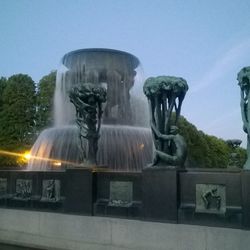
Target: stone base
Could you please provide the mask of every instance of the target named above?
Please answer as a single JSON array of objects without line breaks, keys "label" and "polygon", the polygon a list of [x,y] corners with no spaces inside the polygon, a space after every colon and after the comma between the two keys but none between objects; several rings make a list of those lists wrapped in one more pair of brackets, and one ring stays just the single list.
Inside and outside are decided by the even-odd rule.
[{"label": "stone base", "polygon": [[177,195],[178,181],[178,171],[180,170],[175,167],[169,166],[170,167],[149,167],[144,169],[142,173],[142,185],[143,199],[142,211],[144,219],[148,220],[161,221],[165,221],[177,223],[178,215],[178,199]]},{"label": "stone base", "polygon": [[248,228],[250,228],[250,170],[243,170],[241,174],[242,174],[242,179],[241,177],[242,185],[242,206],[243,218],[242,223],[243,227]]},{"label": "stone base", "polygon": [[65,212],[74,213],[79,213],[88,215],[92,215],[93,210],[93,206],[92,206],[95,195],[93,189],[93,173],[91,168],[72,168],[66,170],[67,183],[66,188],[66,189]]}]

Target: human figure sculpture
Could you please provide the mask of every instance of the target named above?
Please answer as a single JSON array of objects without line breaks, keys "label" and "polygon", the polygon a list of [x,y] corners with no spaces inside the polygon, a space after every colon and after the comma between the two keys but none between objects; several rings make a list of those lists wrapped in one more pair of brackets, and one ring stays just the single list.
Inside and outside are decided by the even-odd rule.
[{"label": "human figure sculpture", "polygon": [[[155,134],[155,138],[165,141],[165,143],[169,144],[171,148],[170,153],[168,153],[155,149],[155,154],[154,161],[158,160],[158,157],[161,162],[166,162],[169,164],[173,166],[183,166],[186,158],[187,152],[187,148],[185,140],[179,133],[178,135],[178,127],[176,126],[171,126],[170,129],[170,134],[168,135],[164,135],[162,134],[156,129],[154,124],[151,124],[151,127]],[[156,164],[155,161],[153,165]]]},{"label": "human figure sculpture", "polygon": [[49,181],[48,182],[48,186],[46,188],[46,198],[49,200],[56,199],[55,192],[55,180],[51,180]]},{"label": "human figure sculpture", "polygon": [[241,108],[241,112],[243,123],[243,129],[244,131],[247,135],[247,160],[243,168],[246,169],[250,169],[250,120],[249,122],[250,114],[250,106],[249,108],[250,102],[250,97],[249,93],[250,85],[250,67],[245,67],[241,69],[241,70],[238,74],[237,78],[241,91],[241,100],[240,104]]},{"label": "human figure sculpture", "polygon": [[[69,94],[70,100],[74,105],[76,109],[76,121],[78,126],[80,130],[79,136],[80,140],[80,147],[83,153],[83,161],[90,165],[96,165],[96,157],[98,149],[98,140],[100,135],[101,119],[103,111],[102,109],[102,105],[106,100],[106,89],[98,84],[86,83],[82,83],[72,89]],[[86,138],[88,142],[87,153],[86,150],[85,144],[84,142]]]},{"label": "human figure sculpture", "polygon": [[28,180],[21,180],[15,185],[17,185],[16,196],[21,199],[25,199],[30,198],[31,194],[31,182]]},{"label": "human figure sculpture", "polygon": [[204,205],[206,209],[210,209],[211,208],[212,200],[213,199],[215,199],[216,202],[215,207],[218,211],[220,209],[221,205],[221,199],[220,195],[217,194],[218,190],[217,188],[213,188],[211,189],[210,189],[206,191],[202,194],[202,199],[204,203]]},{"label": "human figure sculpture", "polygon": [[[152,77],[147,79],[144,84],[143,90],[148,99],[150,111],[150,123],[155,147],[154,158],[152,166],[174,166],[183,167],[187,154],[187,147],[184,139],[178,132],[177,122],[180,115],[181,106],[188,88],[186,81],[183,78],[166,76],[161,76],[157,77]],[[175,115],[172,114],[174,110]]]}]

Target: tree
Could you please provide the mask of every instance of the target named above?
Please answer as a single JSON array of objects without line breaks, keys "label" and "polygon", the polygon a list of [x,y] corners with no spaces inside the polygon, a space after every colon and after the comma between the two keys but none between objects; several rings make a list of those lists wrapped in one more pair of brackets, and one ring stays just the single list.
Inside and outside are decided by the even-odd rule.
[{"label": "tree", "polygon": [[237,165],[236,167],[244,168],[243,167],[247,159],[247,153],[246,149],[244,149],[240,147],[236,148],[235,152],[237,156]]},{"label": "tree", "polygon": [[208,145],[208,156],[209,162],[208,167],[215,168],[225,168],[228,166],[229,160],[229,152],[230,150],[226,142],[214,136],[205,135],[206,140]]},{"label": "tree", "polygon": [[[31,140],[33,136],[34,132],[35,124],[35,85],[33,80],[27,75],[22,74],[18,74],[10,77],[7,81],[6,85],[2,94],[2,108],[0,114],[0,145],[1,149],[9,150],[14,151],[22,151],[31,146]],[[11,160],[8,164],[14,164]]]},{"label": "tree", "polygon": [[[198,130],[195,126],[187,121],[184,117],[180,117],[178,125],[180,129],[180,133],[182,134],[185,139],[187,143],[188,152],[187,167],[212,168],[226,168],[228,165],[230,154],[230,148],[227,143],[223,140],[214,136],[207,135],[203,132]],[[239,155],[239,165],[241,168],[246,160],[246,150],[239,147],[237,151]]]},{"label": "tree", "polygon": [[202,167],[206,166],[208,161],[207,157],[208,147],[206,140],[202,131],[198,131],[196,127],[192,124],[187,121],[184,117],[180,117],[179,123],[178,125],[180,129],[180,133],[182,134],[185,139],[187,144],[188,154],[187,165],[191,167]]},{"label": "tree", "polygon": [[7,79],[3,77],[1,77],[0,80],[0,113],[2,111],[3,105],[3,99],[2,101],[3,92],[5,88],[7,83]]},{"label": "tree", "polygon": [[51,73],[45,76],[40,80],[38,85],[37,100],[37,126],[38,130],[42,130],[41,129],[49,126],[52,125],[53,121],[53,113],[52,115],[53,109],[53,100],[56,81],[56,71],[52,71]]}]

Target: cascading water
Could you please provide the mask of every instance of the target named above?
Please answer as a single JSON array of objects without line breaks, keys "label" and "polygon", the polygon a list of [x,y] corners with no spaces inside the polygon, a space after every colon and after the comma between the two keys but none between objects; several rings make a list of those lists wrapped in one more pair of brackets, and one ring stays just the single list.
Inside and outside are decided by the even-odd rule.
[{"label": "cascading water", "polygon": [[68,94],[73,87],[80,83],[89,82],[104,85],[107,89],[107,101],[104,108],[103,121],[99,143],[99,148],[97,158],[98,164],[107,166],[112,169],[127,171],[138,171],[152,160],[152,141],[150,129],[145,128],[148,119],[147,112],[147,105],[142,94],[138,93],[142,90],[141,69],[139,60],[134,56],[128,53],[120,51],[107,49],[84,49],[71,52],[65,55],[62,59],[60,68],[58,69],[54,102],[54,117],[55,123],[53,128],[47,129],[42,132],[33,146],[31,152],[31,158],[28,165],[28,169],[37,170],[48,170],[53,168],[53,164],[62,163],[62,165],[76,165],[80,163],[80,153],[78,145],[78,129],[75,124],[75,107],[70,102]]}]

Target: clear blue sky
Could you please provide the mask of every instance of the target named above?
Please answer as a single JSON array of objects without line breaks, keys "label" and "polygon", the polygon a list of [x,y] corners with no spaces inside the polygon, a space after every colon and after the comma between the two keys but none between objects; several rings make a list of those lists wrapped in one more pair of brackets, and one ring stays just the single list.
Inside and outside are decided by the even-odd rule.
[{"label": "clear blue sky", "polygon": [[227,0],[171,0],[84,0],[44,0],[40,1],[22,0],[0,0],[0,76],[9,76],[16,73],[28,73],[37,83],[41,77],[57,67],[62,56],[71,50],[97,47],[119,49],[133,53],[140,59],[144,69],[145,76],[167,75],[182,76],[187,80],[190,88],[184,101],[182,114],[203,131],[226,139],[233,138],[240,138],[246,141],[246,137],[242,130],[242,124],[239,105],[239,90],[236,79],[238,71],[244,66],[250,66],[250,0],[233,1]]}]

